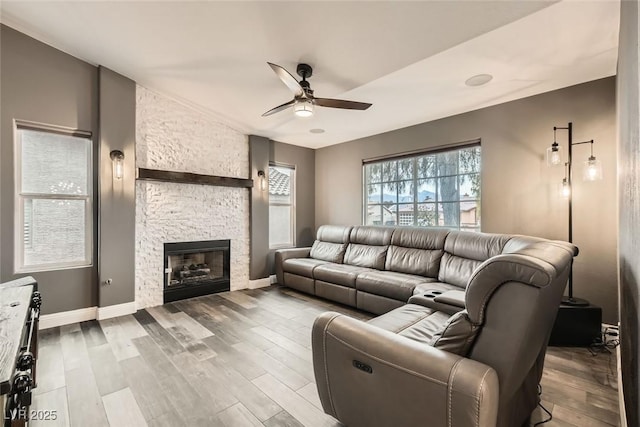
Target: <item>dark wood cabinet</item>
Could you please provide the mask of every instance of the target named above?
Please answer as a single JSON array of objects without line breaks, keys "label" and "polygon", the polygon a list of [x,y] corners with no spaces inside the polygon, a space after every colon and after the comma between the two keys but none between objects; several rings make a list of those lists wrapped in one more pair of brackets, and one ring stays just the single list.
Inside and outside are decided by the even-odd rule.
[{"label": "dark wood cabinet", "polygon": [[8,427],[15,427],[27,425],[33,390],[36,386],[36,365],[38,349],[38,328],[41,300],[37,287],[37,283],[31,276],[5,283],[0,285],[0,406],[3,410],[3,426]]}]

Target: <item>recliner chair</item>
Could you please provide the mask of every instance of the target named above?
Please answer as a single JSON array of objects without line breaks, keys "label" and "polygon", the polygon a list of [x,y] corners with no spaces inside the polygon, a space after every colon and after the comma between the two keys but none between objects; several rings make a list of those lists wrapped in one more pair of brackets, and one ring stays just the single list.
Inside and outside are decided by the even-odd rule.
[{"label": "recliner chair", "polygon": [[457,427],[472,426],[518,427],[525,424],[539,401],[537,386],[541,378],[546,347],[577,248],[567,243],[525,238],[513,238],[502,253],[483,262],[472,274],[464,294],[464,309],[452,315],[437,310],[437,304],[432,307],[408,303],[366,323],[337,313],[325,313],[316,319],[312,333],[313,359],[316,382],[324,411],[350,427],[401,426]]}]

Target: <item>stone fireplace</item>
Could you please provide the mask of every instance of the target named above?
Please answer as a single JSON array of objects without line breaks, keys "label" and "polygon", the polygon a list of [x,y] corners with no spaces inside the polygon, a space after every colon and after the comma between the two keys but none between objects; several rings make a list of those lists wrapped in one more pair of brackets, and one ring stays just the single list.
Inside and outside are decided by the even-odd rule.
[{"label": "stone fireplace", "polygon": [[[165,242],[206,242],[221,240],[228,241],[228,290],[249,288],[249,189],[137,179],[136,184],[136,283],[136,307],[140,309],[164,304],[165,297]],[[141,168],[247,179],[249,175],[249,156],[248,137],[207,114],[164,96],[138,86],[136,109],[136,167]],[[194,259],[186,266],[214,263]],[[186,289],[186,282],[180,286]]]},{"label": "stone fireplace", "polygon": [[214,240],[212,241],[164,243],[164,303],[230,290],[230,240]]}]

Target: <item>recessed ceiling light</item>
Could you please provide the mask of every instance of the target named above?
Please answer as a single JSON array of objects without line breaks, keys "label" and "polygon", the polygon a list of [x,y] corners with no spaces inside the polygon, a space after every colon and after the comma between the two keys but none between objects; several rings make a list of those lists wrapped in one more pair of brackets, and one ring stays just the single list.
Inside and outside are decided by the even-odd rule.
[{"label": "recessed ceiling light", "polygon": [[310,131],[308,132],[315,134],[320,134],[325,132],[325,130],[323,129],[317,128],[313,128],[315,129],[310,129]]},{"label": "recessed ceiling light", "polygon": [[465,83],[467,86],[474,87],[483,85],[487,83],[492,80],[493,76],[489,74],[479,74],[474,76],[473,76],[466,80]]}]

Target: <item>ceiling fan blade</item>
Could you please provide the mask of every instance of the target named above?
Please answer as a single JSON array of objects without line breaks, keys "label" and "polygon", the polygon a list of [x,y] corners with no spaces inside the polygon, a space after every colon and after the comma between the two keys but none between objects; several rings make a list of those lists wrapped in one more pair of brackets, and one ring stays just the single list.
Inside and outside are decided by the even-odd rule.
[{"label": "ceiling fan blade", "polygon": [[283,82],[295,95],[295,97],[306,97],[303,89],[294,76],[290,74],[287,70],[280,66],[279,65],[268,62],[268,64]]},{"label": "ceiling fan blade", "polygon": [[352,101],[335,99],[321,98],[313,98],[315,104],[319,106],[325,107],[345,109],[360,110],[365,110],[372,106],[372,104]]},{"label": "ceiling fan blade", "polygon": [[288,102],[274,108],[268,111],[261,115],[264,117],[271,115],[286,109],[291,106],[296,102],[295,99]]}]

